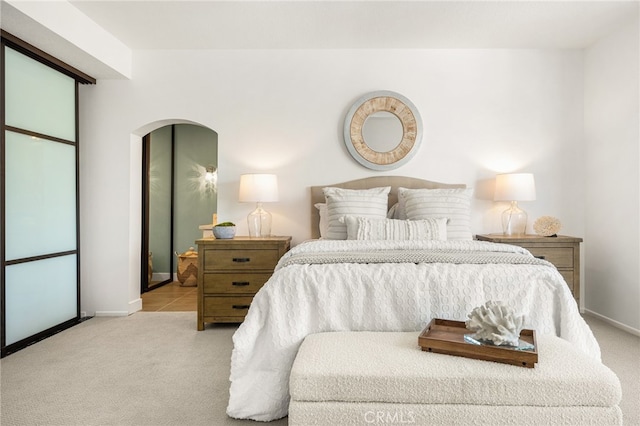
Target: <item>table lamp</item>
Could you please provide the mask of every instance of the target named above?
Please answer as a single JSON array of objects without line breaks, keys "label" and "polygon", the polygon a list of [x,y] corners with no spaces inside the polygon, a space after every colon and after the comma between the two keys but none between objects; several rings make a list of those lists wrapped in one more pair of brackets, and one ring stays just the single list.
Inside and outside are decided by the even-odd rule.
[{"label": "table lamp", "polygon": [[239,202],[257,202],[256,209],[249,214],[247,218],[250,237],[267,237],[271,235],[271,228],[272,218],[271,214],[262,208],[262,203],[267,202],[274,202],[278,201],[278,193],[277,176],[274,174],[244,174],[240,176]]},{"label": "table lamp", "polygon": [[510,207],[502,213],[502,221],[503,233],[508,236],[523,235],[526,233],[527,217],[527,213],[518,207],[518,201],[531,201],[536,199],[534,176],[530,173],[514,173],[510,174],[500,174],[496,176],[496,180],[494,201],[510,201]]}]

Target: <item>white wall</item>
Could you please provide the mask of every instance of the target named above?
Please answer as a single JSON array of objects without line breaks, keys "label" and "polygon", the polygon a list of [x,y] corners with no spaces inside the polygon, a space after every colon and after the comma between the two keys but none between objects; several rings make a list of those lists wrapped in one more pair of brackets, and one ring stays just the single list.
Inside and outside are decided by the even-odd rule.
[{"label": "white wall", "polygon": [[521,205],[530,214],[530,222],[544,214],[561,218],[564,234],[584,236],[584,216],[583,71],[582,50],[273,50],[261,51],[135,51],[132,81],[106,80],[81,88],[81,141],[82,309],[88,312],[129,312],[139,307],[139,270],[135,271],[139,260],[139,204],[139,137],[156,127],[157,120],[190,120],[215,130],[219,136],[219,221],[237,221],[240,233],[246,233],[245,216],[254,206],[237,203],[239,174],[261,170],[279,174],[281,201],[265,206],[274,214],[273,234],[293,235],[295,244],[309,237],[309,186],[326,184],[378,174],[359,165],[349,155],[342,140],[343,119],[352,102],[370,90],[394,90],[409,98],[418,107],[424,123],[424,138],[418,153],[406,166],[383,174],[412,176],[450,183],[463,183],[477,188],[472,223],[474,233],[500,231],[499,214],[506,206],[490,202],[495,172],[514,171],[534,172],[539,199]]},{"label": "white wall", "polygon": [[640,110],[638,101],[639,85],[639,39],[638,24],[637,20],[588,49],[585,54],[585,120],[587,183],[585,240],[589,243],[586,256],[585,297],[587,310],[632,328],[637,332],[640,328],[640,245],[639,146]]}]

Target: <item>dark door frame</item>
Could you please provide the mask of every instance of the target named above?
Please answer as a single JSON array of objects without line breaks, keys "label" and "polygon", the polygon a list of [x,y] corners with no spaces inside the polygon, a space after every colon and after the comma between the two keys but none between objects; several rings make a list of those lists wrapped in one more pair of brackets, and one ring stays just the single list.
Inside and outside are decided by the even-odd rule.
[{"label": "dark door frame", "polygon": [[173,253],[174,239],[174,200],[175,196],[174,192],[175,164],[174,158],[175,154],[175,125],[171,125],[171,161],[170,178],[171,182],[170,187],[170,231],[169,278],[163,281],[151,285],[149,281],[149,211],[150,165],[151,137],[150,133],[144,136],[142,140],[143,147],[142,154],[142,230],[141,253],[141,293],[147,292],[172,282],[174,271]]}]

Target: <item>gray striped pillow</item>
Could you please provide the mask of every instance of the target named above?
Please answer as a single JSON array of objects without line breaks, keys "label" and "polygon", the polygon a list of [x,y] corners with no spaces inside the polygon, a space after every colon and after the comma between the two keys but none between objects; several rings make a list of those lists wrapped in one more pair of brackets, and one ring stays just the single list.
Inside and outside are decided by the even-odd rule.
[{"label": "gray striped pillow", "polygon": [[472,240],[472,236],[470,228],[470,218],[471,198],[473,191],[472,187],[464,189],[404,189],[403,196],[405,200],[406,215],[409,220],[418,220],[432,218],[440,218],[445,217],[449,219],[447,226],[447,240]]},{"label": "gray striped pillow", "polygon": [[326,239],[342,240],[347,239],[347,234],[346,225],[339,220],[346,215],[369,217],[374,218],[386,218],[388,203],[388,194],[390,191],[390,187],[384,187],[361,190],[355,190],[332,187],[323,188],[327,206],[328,222]]},{"label": "gray striped pillow", "polygon": [[413,221],[405,220],[383,219],[352,216],[345,216],[344,221],[347,227],[347,239],[368,240],[432,240],[447,241],[447,218],[433,218]]}]

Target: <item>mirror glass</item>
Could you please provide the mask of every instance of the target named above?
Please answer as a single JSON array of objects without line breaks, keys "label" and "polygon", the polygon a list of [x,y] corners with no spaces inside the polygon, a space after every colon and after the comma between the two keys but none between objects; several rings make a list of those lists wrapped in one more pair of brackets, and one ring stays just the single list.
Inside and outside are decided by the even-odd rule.
[{"label": "mirror glass", "polygon": [[171,282],[176,278],[178,262],[176,255],[188,251],[190,247],[196,247],[195,240],[202,238],[200,226],[210,224],[217,209],[217,149],[218,137],[217,133],[205,127],[188,124],[174,124],[157,129],[143,138],[143,232],[141,292],[144,292]]},{"label": "mirror glass", "polygon": [[422,125],[421,118],[415,105],[407,98],[397,93],[389,91],[377,91],[364,95],[353,104],[346,116],[344,126],[344,142],[351,156],[363,166],[375,170],[389,170],[397,168],[409,161],[418,150],[422,136]]},{"label": "mirror glass", "polygon": [[148,175],[149,183],[149,229],[148,240],[150,253],[149,258],[155,272],[148,283],[150,287],[158,284],[169,279],[172,260],[172,181],[172,165],[173,161],[172,146],[172,136],[171,125],[157,130],[152,133],[149,142],[149,171]]},{"label": "mirror glass", "polygon": [[400,119],[392,113],[384,111],[380,111],[372,114],[367,117],[362,128],[362,133],[364,140],[369,148],[377,152],[387,152],[391,151],[399,145],[402,140],[403,134],[403,128]]}]

